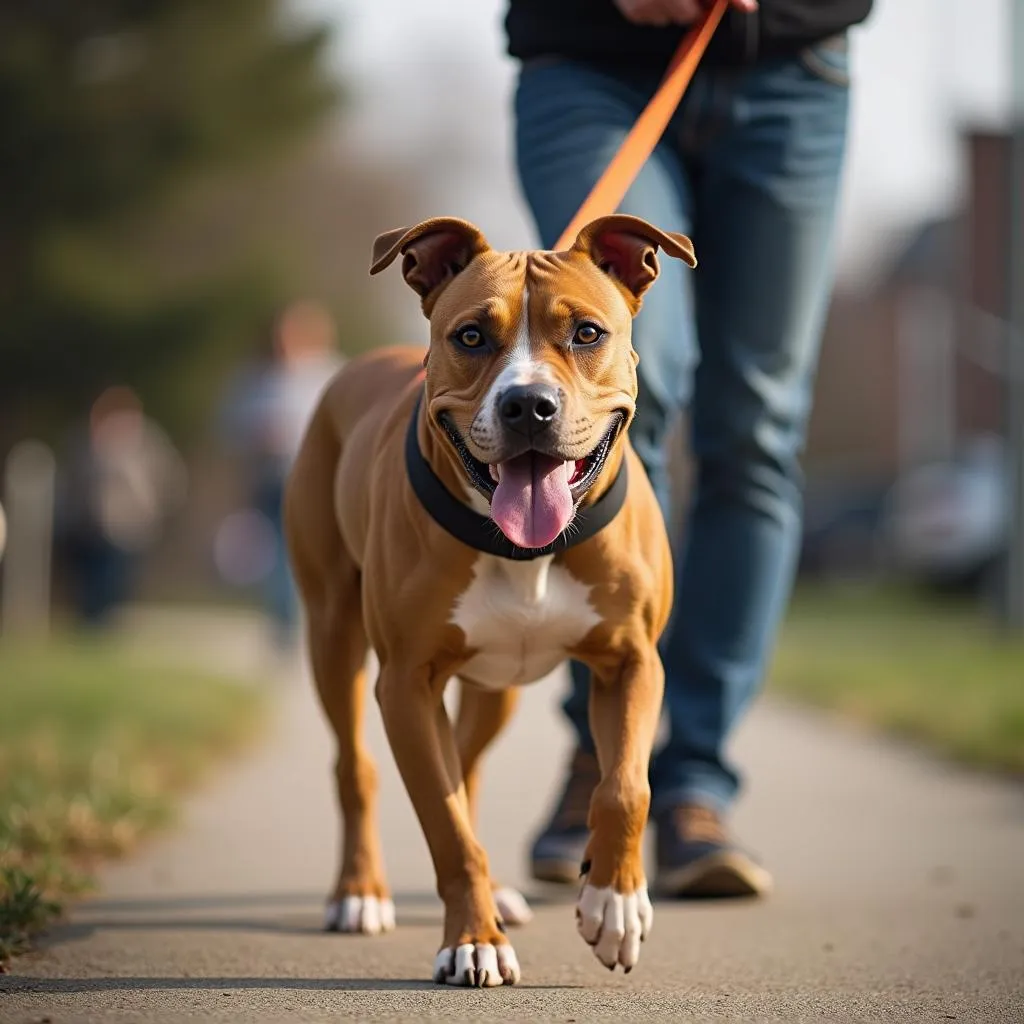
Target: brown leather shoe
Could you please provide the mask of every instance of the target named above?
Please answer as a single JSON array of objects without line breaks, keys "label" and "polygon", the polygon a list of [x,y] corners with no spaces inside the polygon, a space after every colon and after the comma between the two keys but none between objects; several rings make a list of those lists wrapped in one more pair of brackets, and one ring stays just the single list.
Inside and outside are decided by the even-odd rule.
[{"label": "brown leather shoe", "polygon": [[751,857],[730,842],[718,812],[699,804],[682,804],[657,815],[655,819],[657,830],[657,872],[654,889],[660,895],[678,898],[716,898],[764,896],[770,892],[773,884],[771,875]]}]

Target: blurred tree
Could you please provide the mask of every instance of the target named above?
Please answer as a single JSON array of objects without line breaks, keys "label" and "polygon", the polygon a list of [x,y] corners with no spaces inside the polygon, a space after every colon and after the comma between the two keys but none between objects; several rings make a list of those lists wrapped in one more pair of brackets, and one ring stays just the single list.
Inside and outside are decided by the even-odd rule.
[{"label": "blurred tree", "polygon": [[180,434],[198,419],[189,382],[210,398],[209,374],[226,365],[225,348],[246,343],[289,287],[276,260],[228,246],[225,257],[193,274],[186,265],[171,273],[152,257],[154,226],[171,222],[186,190],[206,182],[243,181],[262,160],[290,152],[335,106],[339,90],[324,66],[329,33],[322,27],[295,22],[283,0],[0,0],[0,451],[16,432],[33,431],[52,436],[109,381],[136,385],[152,409]]}]

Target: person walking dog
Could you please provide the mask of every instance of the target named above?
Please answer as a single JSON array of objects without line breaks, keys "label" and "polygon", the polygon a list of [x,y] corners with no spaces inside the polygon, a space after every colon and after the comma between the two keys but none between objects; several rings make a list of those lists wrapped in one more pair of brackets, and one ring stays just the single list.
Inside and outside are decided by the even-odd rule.
[{"label": "person walking dog", "polygon": [[[663,640],[668,738],[651,764],[652,810],[657,836],[657,890],[680,897],[765,894],[772,887],[770,873],[730,839],[724,822],[740,788],[741,775],[725,754],[728,740],[759,689],[791,591],[801,534],[801,452],[809,416],[816,363],[833,275],[836,212],[846,139],[850,91],[849,29],[869,16],[872,0],[733,0],[667,130],[619,209],[694,239],[699,265],[692,278],[677,261],[667,260],[633,327],[641,391],[631,437],[671,523],[665,439],[677,413],[688,411],[696,474],[684,532],[676,545],[676,595],[673,619]],[[509,0],[505,21],[509,54],[521,62],[514,102],[518,176],[543,244],[550,247],[563,231],[655,90],[683,34],[708,5],[702,0]],[[587,809],[599,774],[588,722],[587,671],[573,663],[571,691],[563,705],[578,741],[557,807],[530,851],[533,876],[546,881],[576,882],[587,841]]]}]

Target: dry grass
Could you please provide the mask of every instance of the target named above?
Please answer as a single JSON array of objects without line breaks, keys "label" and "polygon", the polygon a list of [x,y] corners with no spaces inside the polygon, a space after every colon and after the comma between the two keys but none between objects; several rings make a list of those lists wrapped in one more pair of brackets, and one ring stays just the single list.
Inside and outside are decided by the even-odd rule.
[{"label": "dry grass", "polygon": [[226,679],[163,664],[107,641],[64,640],[41,647],[0,646],[0,921],[0,961],[24,946],[29,936],[50,919],[58,900],[89,886],[91,868],[101,859],[130,852],[142,837],[172,820],[176,794],[197,781],[212,761],[236,749],[255,733],[261,704],[257,692]]}]

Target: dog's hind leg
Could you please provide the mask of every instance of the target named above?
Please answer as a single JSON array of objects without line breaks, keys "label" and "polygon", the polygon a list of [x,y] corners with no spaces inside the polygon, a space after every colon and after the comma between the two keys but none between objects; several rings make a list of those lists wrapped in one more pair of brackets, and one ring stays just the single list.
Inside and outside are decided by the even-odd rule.
[{"label": "dog's hind leg", "polygon": [[310,661],[318,694],[337,741],[335,774],[342,821],[341,860],[336,881],[327,904],[324,924],[328,930],[374,934],[394,928],[394,906],[386,883],[376,818],[377,776],[375,765],[364,745],[362,724],[365,700],[368,645],[362,614],[360,571],[342,542],[333,511],[332,490],[339,446],[325,423],[314,420],[292,472],[285,504],[287,530],[293,567],[306,611]]},{"label": "dog's hind leg", "polygon": [[342,820],[342,854],[337,879],[327,906],[324,925],[330,930],[373,934],[394,928],[395,911],[385,879],[377,822],[377,771],[364,745],[362,724],[365,701],[367,643],[361,614],[358,574],[351,565],[347,567],[348,585],[337,580],[325,616],[310,615],[309,628],[310,655],[319,696],[337,739],[336,782]]},{"label": "dog's hind leg", "polygon": [[500,733],[511,717],[517,704],[518,691],[515,687],[498,690],[486,690],[459,680],[459,699],[455,725],[455,735],[462,771],[471,823],[476,826],[480,768],[480,764],[484,751]]},{"label": "dog's hind leg", "polygon": [[[484,752],[507,724],[518,702],[518,688],[509,688],[495,691],[483,689],[460,680],[459,702],[455,728],[455,737],[462,769],[470,821],[475,831],[477,826],[481,760]],[[504,923],[510,925],[526,924],[534,916],[527,902],[518,890],[492,881],[495,900]]]}]

